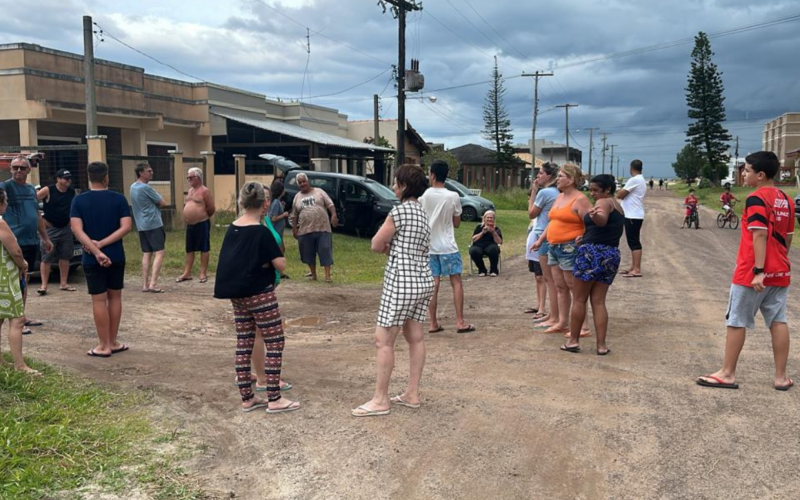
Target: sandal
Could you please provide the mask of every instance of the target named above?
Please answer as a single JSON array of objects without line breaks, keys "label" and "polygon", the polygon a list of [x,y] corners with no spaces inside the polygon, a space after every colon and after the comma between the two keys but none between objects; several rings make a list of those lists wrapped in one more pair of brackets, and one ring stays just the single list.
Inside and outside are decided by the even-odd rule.
[{"label": "sandal", "polygon": [[40,287],[37,291],[37,294],[41,296],[43,296],[47,294],[47,289],[41,288]]},{"label": "sandal", "polygon": [[[73,292],[78,290],[74,287],[72,286],[69,286],[65,287],[60,287],[60,290],[62,291],[66,291]],[[44,295],[44,293],[41,294]],[[45,292],[46,294],[46,289]]]}]

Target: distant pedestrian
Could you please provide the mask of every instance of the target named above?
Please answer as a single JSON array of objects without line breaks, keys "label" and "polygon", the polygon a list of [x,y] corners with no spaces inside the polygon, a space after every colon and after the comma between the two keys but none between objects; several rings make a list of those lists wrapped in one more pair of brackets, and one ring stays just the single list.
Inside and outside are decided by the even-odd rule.
[{"label": "distant pedestrian", "polygon": [[[22,330],[24,326],[24,304],[21,286],[21,277],[27,273],[28,265],[14,235],[6,221],[0,218],[0,283],[0,334],[2,330],[2,324],[5,319],[9,319],[9,345],[15,370],[34,375],[42,375],[37,371],[27,366],[22,353]],[[0,215],[5,214],[8,206],[5,188],[0,187]],[[0,352],[0,367],[5,366],[5,361]]]},{"label": "distant pedestrian", "polygon": [[293,236],[297,239],[301,261],[310,267],[308,276],[312,281],[317,279],[317,257],[325,272],[325,282],[332,283],[331,268],[333,264],[333,250],[332,227],[337,227],[338,219],[333,201],[325,191],[319,188],[312,187],[306,174],[300,172],[295,178],[300,190],[294,197],[290,218],[292,222]]},{"label": "distant pedestrian", "polygon": [[[266,413],[281,413],[300,409],[300,404],[281,397],[280,378],[285,340],[280,311],[274,289],[276,274],[285,268],[286,262],[275,239],[270,231],[262,222],[269,209],[269,199],[264,186],[256,182],[247,182],[240,192],[238,202],[244,213],[230,225],[222,243],[215,282],[214,297],[220,299],[230,299],[233,307],[235,329],[237,337],[235,361],[235,368],[242,405],[242,411],[248,412],[266,407]],[[266,358],[257,360],[257,369],[263,369],[266,376],[266,390],[267,400],[255,397],[251,384],[251,358],[257,334],[265,345]]]},{"label": "distant pedestrian", "polygon": [[125,267],[126,262],[122,238],[132,229],[130,208],[124,196],[108,189],[109,181],[109,170],[107,164],[100,162],[92,162],[87,167],[87,171],[90,189],[75,197],[71,209],[71,227],[76,237],[85,248],[82,260],[88,291],[92,298],[92,311],[99,341],[97,345],[86,353],[90,356],[106,358],[114,354],[128,350],[128,346],[117,341],[122,309],[122,291],[124,287]]},{"label": "distant pedestrian", "polygon": [[139,234],[140,245],[143,253],[142,262],[142,277],[143,281],[142,292],[163,293],[163,289],[158,287],[158,280],[164,257],[166,236],[164,228],[160,209],[167,206],[163,198],[149,183],[154,177],[153,167],[146,163],[138,163],[134,169],[138,179],[130,186],[130,196],[136,228]]},{"label": "distant pedestrian", "polygon": [[699,377],[696,381],[699,385],[716,388],[737,389],[736,370],[739,357],[745,342],[746,330],[755,328],[755,315],[759,310],[771,334],[775,368],[773,388],[782,392],[788,390],[795,384],[787,375],[786,370],[790,347],[790,336],[787,321],[787,297],[790,284],[791,266],[788,254],[792,241],[795,224],[795,208],[792,199],[774,186],[774,181],[780,170],[780,161],[773,152],[762,151],[746,156],[743,174],[744,184],[757,189],[747,197],[742,217],[743,221],[739,246],[726,315],[727,329],[723,363],[721,369],[711,374]]},{"label": "distant pedestrian", "polygon": [[646,182],[642,174],[643,165],[641,160],[636,159],[631,162],[630,167],[631,176],[623,188],[615,194],[621,202],[625,215],[625,233],[628,246],[631,251],[632,261],[631,267],[622,272],[623,278],[635,278],[642,277],[641,263],[642,257],[641,230],[645,216],[644,199],[647,189]]},{"label": "distant pedestrian", "polygon": [[653,190],[654,186],[654,181],[652,177],[651,178],[649,181],[649,186],[650,190]]},{"label": "distant pedestrian", "polygon": [[575,260],[573,290],[573,301],[570,322],[570,338],[560,349],[570,352],[578,352],[581,328],[587,314],[587,301],[591,302],[596,335],[597,355],[605,355],[610,352],[606,343],[606,336],[608,328],[608,313],[606,307],[606,295],[618,271],[620,262],[619,243],[623,233],[625,220],[621,205],[614,198],[616,183],[613,175],[603,174],[591,178],[589,191],[596,204],[584,215],[585,233],[578,239],[577,255]]},{"label": "distant pedestrian", "polygon": [[60,169],[56,174],[56,183],[42,188],[37,193],[37,199],[43,202],[43,217],[48,236],[53,244],[53,252],[47,252],[45,248],[41,248],[41,263],[40,267],[41,285],[37,291],[38,295],[46,295],[47,291],[52,264],[57,262],[60,273],[60,290],[74,292],[76,288],[69,285],[68,280],[71,259],[74,251],[74,238],[70,225],[70,207],[76,193],[72,186],[72,175],[70,171],[65,169]]},{"label": "distant pedestrian", "polygon": [[663,190],[664,183],[664,179],[662,178],[660,178],[659,181],[659,190]]},{"label": "distant pedestrian", "polygon": [[[428,259],[430,240],[430,228],[425,211],[417,200],[426,190],[425,174],[419,167],[404,165],[397,169],[393,190],[402,203],[391,210],[384,223],[372,240],[371,248],[374,252],[388,254],[375,336],[377,351],[377,381],[373,399],[351,411],[355,417],[377,416],[390,414],[392,404],[414,409],[420,407],[419,388],[425,360],[424,331],[427,309],[433,293],[434,284]],[[401,329],[409,347],[410,372],[408,384],[405,391],[389,399],[389,385],[394,363],[394,347],[397,336]]]},{"label": "distant pedestrian", "polygon": [[463,309],[464,305],[464,296],[461,276],[463,269],[463,262],[455,238],[454,230],[460,226],[462,209],[459,195],[445,187],[449,166],[444,160],[436,160],[431,163],[429,179],[431,185],[419,199],[427,215],[431,230],[430,265],[434,281],[434,291],[429,310],[430,318],[429,333],[436,333],[444,330],[438,320],[437,314],[439,285],[442,277],[449,278],[453,293],[456,317],[456,333],[467,333],[475,331],[475,326],[467,323],[464,319]]},{"label": "distant pedestrian", "polygon": [[[11,178],[0,185],[6,190],[7,208],[4,219],[14,234],[28,264],[28,272],[21,276],[21,285],[23,296],[23,302],[27,305],[27,286],[30,269],[34,267],[40,247],[40,237],[46,253],[53,252],[53,245],[49,238],[44,221],[39,211],[37,195],[35,188],[26,182],[31,169],[30,163],[25,156],[20,155],[11,161]],[[22,334],[31,334],[30,326],[42,326],[41,321],[31,319],[26,316]]]},{"label": "distant pedestrian", "polygon": [[199,283],[206,283],[208,279],[207,269],[209,264],[211,223],[210,219],[216,211],[214,198],[210,191],[203,183],[203,173],[201,169],[194,167],[188,170],[187,177],[190,187],[186,196],[183,212],[183,219],[186,226],[186,239],[185,250],[186,254],[184,272],[176,279],[177,283],[192,280],[192,270],[196,252],[200,252]]}]

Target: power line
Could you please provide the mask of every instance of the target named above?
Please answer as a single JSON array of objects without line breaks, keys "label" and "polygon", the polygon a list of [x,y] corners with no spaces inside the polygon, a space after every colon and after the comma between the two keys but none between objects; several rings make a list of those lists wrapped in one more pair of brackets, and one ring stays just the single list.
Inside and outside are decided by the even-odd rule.
[{"label": "power line", "polygon": [[488,22],[472,5],[468,0],[464,0],[468,7],[501,39],[510,47],[519,54],[525,59],[530,58],[525,54],[519,50],[512,44],[499,32],[495,29],[493,25]]},{"label": "power line", "polygon": [[[308,100],[339,95],[369,83],[375,80],[393,68],[393,66],[390,66],[371,78],[361,82],[342,90],[330,93],[313,96],[305,97],[301,95],[300,99],[304,100]],[[291,98],[276,96],[267,96],[271,98],[287,100],[296,100],[299,98]],[[370,98],[356,99],[359,100],[372,100],[371,96]],[[347,102],[346,100],[341,102]]]},{"label": "power line", "polygon": [[490,38],[481,30],[464,15],[450,0],[445,0],[464,20],[493,45],[498,45],[495,41]]}]

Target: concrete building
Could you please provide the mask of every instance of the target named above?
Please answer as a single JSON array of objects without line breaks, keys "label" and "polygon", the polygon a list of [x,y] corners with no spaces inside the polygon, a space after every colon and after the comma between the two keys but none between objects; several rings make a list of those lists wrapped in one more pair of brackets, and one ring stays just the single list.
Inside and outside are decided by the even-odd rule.
[{"label": "concrete building", "polygon": [[[154,184],[174,211],[182,209],[183,194],[186,190],[185,169],[200,164],[204,166],[206,183],[214,192],[219,207],[228,208],[235,193],[234,154],[241,156],[245,176],[271,183],[273,171],[257,157],[263,153],[279,154],[307,168],[366,174],[364,163],[372,160],[379,166],[376,176],[384,182],[386,173],[381,170],[383,155],[392,151],[348,138],[348,118],[334,109],[300,103],[289,103],[267,100],[264,95],[206,82],[194,83],[146,74],[142,68],[96,58],[95,72],[99,134],[106,137],[104,154],[111,169],[111,188],[127,194],[127,187],[135,181],[134,163],[145,159],[155,168]],[[87,150],[83,56],[24,43],[0,45],[0,154],[22,149],[46,149],[47,159],[32,173],[31,182],[52,182],[56,169],[66,167],[72,168],[75,187],[86,187]]]},{"label": "concrete building", "polygon": [[780,160],[782,169],[789,171],[786,176],[796,176],[797,172],[796,169],[800,168],[798,152],[800,149],[800,112],[789,112],[768,122],[764,127],[762,142],[762,149],[768,151],[774,152]]},{"label": "concrete building", "polygon": [[[538,159],[541,159],[546,162],[554,162],[560,165],[570,162],[578,165],[582,165],[582,151],[570,145],[568,152],[566,145],[554,142],[544,139],[536,139],[536,142],[533,155]],[[530,141],[528,141],[526,152],[530,153],[531,149]],[[522,145],[515,148],[526,148]]]}]

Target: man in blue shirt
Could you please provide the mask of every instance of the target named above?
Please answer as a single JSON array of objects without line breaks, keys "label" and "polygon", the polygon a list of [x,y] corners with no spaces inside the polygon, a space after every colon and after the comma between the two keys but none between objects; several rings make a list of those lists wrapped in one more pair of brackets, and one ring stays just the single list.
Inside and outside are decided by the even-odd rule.
[{"label": "man in blue shirt", "polygon": [[[138,180],[130,186],[130,196],[136,228],[139,233],[140,244],[143,254],[142,262],[143,292],[160,293],[165,292],[157,284],[165,252],[165,233],[160,209],[166,207],[165,201],[149,184],[154,175],[152,167],[146,163],[140,163],[135,166],[135,170]],[[152,271],[150,269],[152,259]]]},{"label": "man in blue shirt", "polygon": [[[3,219],[7,222],[18,241],[29,269],[34,267],[40,242],[40,236],[48,253],[52,251],[52,244],[48,236],[45,225],[38,208],[38,200],[35,188],[27,183],[27,178],[32,166],[24,155],[20,155],[11,162],[11,179],[4,182],[3,186],[7,193],[8,207]],[[26,317],[23,335],[32,333],[29,327],[43,325],[40,321],[30,319]],[[29,276],[25,276],[22,280],[23,301],[26,302],[27,296],[27,284]]]},{"label": "man in blue shirt", "polygon": [[125,257],[122,239],[132,228],[131,214],[127,201],[123,195],[108,190],[109,178],[107,164],[100,162],[93,162],[86,167],[91,190],[76,196],[72,203],[70,215],[70,224],[75,237],[85,246],[82,262],[86,278],[88,291],[92,298],[93,315],[99,340],[98,345],[86,353],[90,356],[106,358],[114,354],[128,350],[128,346],[117,342],[117,338],[122,308],[122,290],[124,285]]}]

